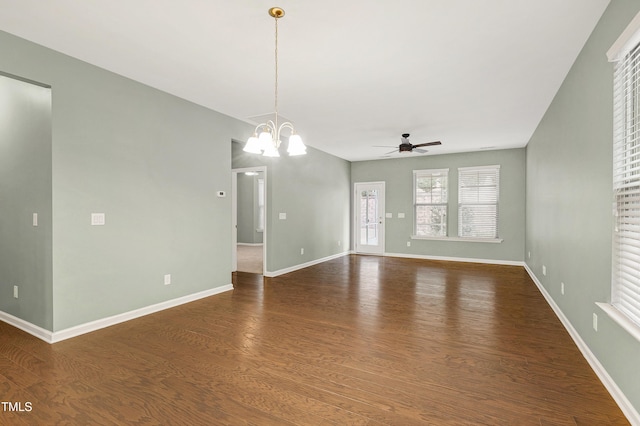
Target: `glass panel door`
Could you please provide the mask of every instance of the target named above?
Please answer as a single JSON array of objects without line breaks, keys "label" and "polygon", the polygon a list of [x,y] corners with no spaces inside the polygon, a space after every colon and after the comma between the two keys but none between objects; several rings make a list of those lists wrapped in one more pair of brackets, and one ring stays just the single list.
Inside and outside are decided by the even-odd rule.
[{"label": "glass panel door", "polygon": [[356,183],[354,204],[356,207],[356,252],[376,254],[383,254],[384,250],[384,182],[377,183]]},{"label": "glass panel door", "polygon": [[361,228],[360,239],[361,244],[378,246],[379,223],[378,206],[378,199],[379,195],[377,190],[362,190],[360,198],[360,224]]}]

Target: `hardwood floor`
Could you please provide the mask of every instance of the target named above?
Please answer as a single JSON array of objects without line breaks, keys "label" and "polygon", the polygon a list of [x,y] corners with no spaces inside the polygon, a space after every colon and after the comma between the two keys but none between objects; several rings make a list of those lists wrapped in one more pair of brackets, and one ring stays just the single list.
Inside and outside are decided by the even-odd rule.
[{"label": "hardwood floor", "polygon": [[31,403],[32,411],[12,412],[0,409],[0,425],[59,424],[319,425],[626,425],[626,421],[523,268],[365,256],[347,256],[273,279],[238,272],[234,278],[235,290],[52,345],[0,322],[0,401]]}]

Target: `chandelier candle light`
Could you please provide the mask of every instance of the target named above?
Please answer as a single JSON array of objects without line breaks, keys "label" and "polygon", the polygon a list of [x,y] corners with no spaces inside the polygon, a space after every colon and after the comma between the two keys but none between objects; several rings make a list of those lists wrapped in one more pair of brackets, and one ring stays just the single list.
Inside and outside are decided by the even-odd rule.
[{"label": "chandelier candle light", "polygon": [[296,134],[292,123],[288,122],[278,123],[278,19],[282,18],[285,14],[284,10],[278,7],[272,7],[269,11],[269,15],[273,17],[275,21],[275,121],[270,120],[257,126],[252,137],[248,139],[243,150],[250,153],[261,154],[268,157],[280,157],[279,150],[281,142],[280,136],[283,129],[288,129],[292,132],[289,138],[287,151],[290,156],[301,155],[306,154],[306,148],[300,136]]}]

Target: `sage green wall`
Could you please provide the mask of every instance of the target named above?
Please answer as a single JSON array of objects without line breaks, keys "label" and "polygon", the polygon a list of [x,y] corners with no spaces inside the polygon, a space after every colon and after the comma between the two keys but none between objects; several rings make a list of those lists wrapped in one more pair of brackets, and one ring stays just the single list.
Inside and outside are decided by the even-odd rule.
[{"label": "sage green wall", "polygon": [[[52,329],[53,317],[50,301],[52,296],[52,267],[51,246],[52,242],[51,203],[52,191],[51,168],[51,92],[48,88],[0,75],[0,310],[44,328]],[[19,288],[18,300],[13,297],[13,285]],[[33,213],[38,215],[37,226],[33,226]]]},{"label": "sage green wall", "polygon": [[[638,0],[616,0],[611,2],[572,68],[529,143],[527,149],[527,204],[526,253],[532,256],[525,261],[588,346],[638,411],[640,411],[640,381],[638,377],[638,361],[640,357],[640,343],[624,331],[596,306],[594,302],[606,302],[610,300],[611,277],[612,217],[612,101],[613,65],[607,62],[606,52],[640,9]],[[592,329],[592,313],[599,314],[598,333]],[[560,282],[565,282],[565,296],[560,293]],[[547,276],[542,275],[542,265],[547,267]]]},{"label": "sage green wall", "polygon": [[237,211],[237,241],[240,243],[255,244],[259,244],[263,242],[263,233],[257,231],[259,223],[259,207],[257,202],[258,188],[258,179],[263,179],[263,173],[259,172],[257,176],[248,176],[243,173],[238,174],[237,191],[238,200]]},{"label": "sage green wall", "polygon": [[[457,154],[418,156],[403,158],[356,162],[352,163],[352,183],[359,182],[385,181],[385,192],[386,212],[393,214],[393,218],[385,220],[385,253],[519,262],[523,261],[525,210],[525,149],[511,149]],[[457,202],[458,168],[500,164],[499,237],[505,240],[500,244],[488,243],[433,240],[410,240],[413,233],[413,170],[449,168],[449,197],[448,230],[449,236],[457,237]],[[398,219],[398,213],[405,213],[405,219]],[[407,241],[411,241],[411,247],[407,247]]]},{"label": "sage green wall", "polygon": [[[233,143],[233,168],[267,166],[267,271],[274,272],[348,251],[349,247],[350,205],[350,162],[309,147],[307,155],[291,157],[285,155],[273,159],[242,152],[243,144]],[[279,213],[286,213],[286,220],[279,220]],[[304,256],[300,254],[301,247],[305,249]]]},{"label": "sage green wall", "polygon": [[[52,290],[41,295],[41,306],[53,306],[53,323],[45,326],[55,331],[231,283],[231,198],[216,198],[216,190],[231,190],[231,138],[245,138],[251,130],[247,124],[0,31],[1,71],[48,84],[52,87],[53,273]],[[91,212],[105,212],[107,226],[90,226]],[[163,274],[172,274],[172,285],[163,285]]]}]

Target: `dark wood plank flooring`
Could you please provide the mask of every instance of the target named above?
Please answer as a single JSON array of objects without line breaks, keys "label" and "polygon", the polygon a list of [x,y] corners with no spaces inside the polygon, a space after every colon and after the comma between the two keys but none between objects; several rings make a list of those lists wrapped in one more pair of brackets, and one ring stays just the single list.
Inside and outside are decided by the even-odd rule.
[{"label": "dark wood plank flooring", "polygon": [[272,425],[624,425],[628,423],[522,267],[442,262],[366,256],[348,256],[276,278],[265,279],[257,275],[238,273],[233,277],[235,290],[51,345],[0,322],[0,401],[31,403],[32,411],[12,412],[0,408],[0,425],[74,424]]}]

